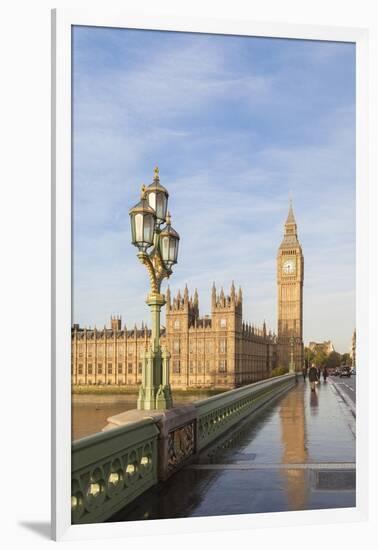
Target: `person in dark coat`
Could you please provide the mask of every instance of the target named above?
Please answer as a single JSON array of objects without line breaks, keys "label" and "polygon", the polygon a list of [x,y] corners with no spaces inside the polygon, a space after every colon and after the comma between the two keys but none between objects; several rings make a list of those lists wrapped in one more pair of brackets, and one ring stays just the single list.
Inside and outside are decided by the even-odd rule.
[{"label": "person in dark coat", "polygon": [[311,391],[315,391],[315,384],[318,379],[318,372],[316,367],[315,364],[312,364],[309,370],[309,378],[311,389]]},{"label": "person in dark coat", "polygon": [[303,380],[306,381],[307,371],[307,366],[303,366],[302,371],[303,376]]},{"label": "person in dark coat", "polygon": [[328,370],[326,366],[323,369],[323,379],[325,383],[327,380],[328,374]]}]

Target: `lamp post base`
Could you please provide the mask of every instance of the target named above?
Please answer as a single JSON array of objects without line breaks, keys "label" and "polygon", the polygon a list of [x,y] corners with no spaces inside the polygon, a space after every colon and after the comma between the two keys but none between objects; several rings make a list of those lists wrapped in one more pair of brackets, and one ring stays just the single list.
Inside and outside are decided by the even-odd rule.
[{"label": "lamp post base", "polygon": [[165,410],[173,407],[173,402],[171,388],[168,381],[169,363],[169,353],[165,351],[161,352],[160,349],[155,352],[151,349],[146,352],[142,355],[143,363],[142,383],[139,390],[139,394],[136,407],[140,410]]},{"label": "lamp post base", "polygon": [[138,399],[137,402],[137,410],[164,410],[169,409],[173,407],[173,402],[171,390],[170,386],[163,387],[162,385],[158,388],[143,388],[143,386],[140,386]]}]

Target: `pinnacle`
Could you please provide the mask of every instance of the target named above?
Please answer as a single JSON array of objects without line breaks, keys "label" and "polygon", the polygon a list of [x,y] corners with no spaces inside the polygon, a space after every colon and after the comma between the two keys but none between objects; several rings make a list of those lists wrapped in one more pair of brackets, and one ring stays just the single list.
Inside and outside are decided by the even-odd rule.
[{"label": "pinnacle", "polygon": [[296,224],[296,221],[294,215],[292,203],[292,199],[290,199],[288,217],[287,215],[286,225],[289,224]]}]

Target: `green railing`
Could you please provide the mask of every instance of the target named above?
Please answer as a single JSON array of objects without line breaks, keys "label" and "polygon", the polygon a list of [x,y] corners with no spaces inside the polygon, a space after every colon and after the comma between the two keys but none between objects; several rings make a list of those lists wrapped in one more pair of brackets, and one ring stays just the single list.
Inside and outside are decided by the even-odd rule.
[{"label": "green railing", "polygon": [[105,521],[159,481],[166,479],[190,460],[192,456],[211,444],[244,418],[294,385],[295,381],[295,374],[288,374],[262,381],[195,402],[190,409],[183,407],[171,410],[165,415],[162,411],[160,416],[126,424],[76,441],[72,446],[72,495],[71,499],[72,523],[88,523]]},{"label": "green railing", "polygon": [[87,437],[72,443],[72,495],[71,499],[72,523],[89,523],[103,521],[132,501],[138,496],[157,483],[157,446],[159,430],[155,422],[150,418]]},{"label": "green railing", "polygon": [[287,374],[271,379],[265,380],[255,383],[208,398],[194,403],[197,410],[197,439],[196,452],[200,451],[205,447],[212,443],[226,431],[245,417],[284,391],[289,387],[295,383],[295,374]]}]

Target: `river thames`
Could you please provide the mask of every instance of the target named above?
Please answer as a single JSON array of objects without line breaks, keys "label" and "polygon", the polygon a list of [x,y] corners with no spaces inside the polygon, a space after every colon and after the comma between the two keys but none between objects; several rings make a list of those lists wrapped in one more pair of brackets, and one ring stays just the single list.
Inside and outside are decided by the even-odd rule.
[{"label": "river thames", "polygon": [[[72,399],[72,439],[76,440],[101,431],[105,426],[109,417],[127,410],[136,408],[137,398],[137,394],[129,393],[127,394],[101,394],[97,395],[91,394],[73,394]],[[187,404],[200,399],[204,399],[214,394],[214,392],[206,392],[192,393],[178,392],[177,394],[173,393],[174,405],[180,405]]]}]

